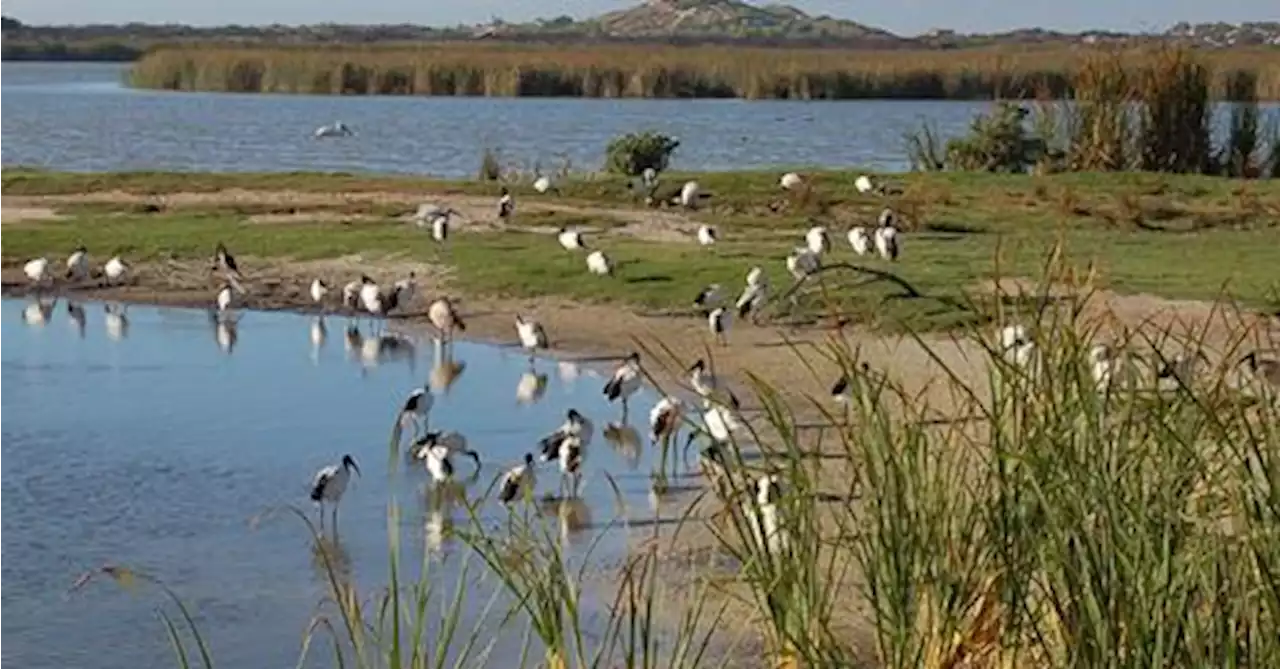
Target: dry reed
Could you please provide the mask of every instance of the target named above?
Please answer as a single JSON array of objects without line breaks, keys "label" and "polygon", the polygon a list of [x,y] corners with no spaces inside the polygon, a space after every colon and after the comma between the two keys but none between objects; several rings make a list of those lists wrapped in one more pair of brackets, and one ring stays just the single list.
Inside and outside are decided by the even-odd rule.
[{"label": "dry reed", "polygon": [[[133,86],[156,89],[313,94],[481,96],[526,96],[791,99],[851,99],[868,98],[949,99],[1032,98],[1041,90],[1062,98],[1070,92],[1073,75],[1096,52],[1088,49],[979,49],[956,51],[871,51],[865,50],[593,45],[586,46],[444,43],[427,45],[292,47],[173,46],[156,48],[136,63],[129,77]],[[1236,49],[1204,52],[1205,65],[1215,72],[1249,71],[1256,74],[1258,99],[1280,100],[1280,59],[1269,49]],[[1126,62],[1135,67],[1156,57],[1146,51],[1126,54]],[[1226,92],[1224,81],[1217,81],[1217,90]]]}]

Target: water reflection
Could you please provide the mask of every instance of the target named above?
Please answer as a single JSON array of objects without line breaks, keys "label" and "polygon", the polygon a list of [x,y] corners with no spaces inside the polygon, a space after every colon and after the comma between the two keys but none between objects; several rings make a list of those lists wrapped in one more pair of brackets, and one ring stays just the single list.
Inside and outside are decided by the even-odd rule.
[{"label": "water reflection", "polygon": [[570,384],[577,379],[580,373],[579,367],[577,363],[570,361],[559,361],[557,366],[559,377],[565,383]]},{"label": "water reflection", "polygon": [[313,364],[319,364],[319,355],[327,339],[327,330],[323,315],[317,315],[311,321],[309,331],[311,347],[311,360]]},{"label": "water reflection", "polygon": [[466,368],[466,363],[455,361],[453,357],[453,345],[439,337],[433,337],[433,366],[430,379],[432,389],[438,392],[448,393],[455,383],[459,380]]},{"label": "water reflection", "polygon": [[126,313],[127,305],[109,303],[104,305],[104,311],[105,315],[104,324],[107,336],[113,341],[120,341],[128,336],[129,321]]},{"label": "water reflection", "polygon": [[557,519],[562,543],[567,547],[575,544],[577,539],[583,532],[592,528],[592,516],[589,505],[581,498],[546,497],[539,501],[538,506],[540,512],[545,516]]},{"label": "water reflection", "polygon": [[311,545],[311,561],[317,580],[325,591],[329,591],[335,581],[341,590],[345,591],[351,583],[353,571],[352,566],[352,557],[335,532],[334,535],[316,534]]},{"label": "water reflection", "polygon": [[629,469],[633,471],[637,469],[639,465],[641,450],[641,438],[639,432],[634,428],[624,423],[610,422],[605,425],[603,432],[604,437],[627,465]]},{"label": "water reflection", "polygon": [[215,340],[219,348],[223,353],[228,355],[232,354],[238,341],[238,324],[239,318],[229,314],[219,315],[215,312],[210,312],[214,327]]},{"label": "water reflection", "polygon": [[84,339],[86,334],[86,314],[83,306],[68,299],[66,306],[69,319],[81,339]]},{"label": "water reflection", "polygon": [[24,308],[22,315],[23,320],[28,326],[35,327],[42,327],[50,321],[57,301],[56,297],[48,300],[38,297]]},{"label": "water reflection", "polygon": [[526,405],[535,403],[542,399],[547,390],[549,378],[547,374],[540,374],[531,369],[522,374],[518,382],[516,392],[516,399],[519,404]]}]

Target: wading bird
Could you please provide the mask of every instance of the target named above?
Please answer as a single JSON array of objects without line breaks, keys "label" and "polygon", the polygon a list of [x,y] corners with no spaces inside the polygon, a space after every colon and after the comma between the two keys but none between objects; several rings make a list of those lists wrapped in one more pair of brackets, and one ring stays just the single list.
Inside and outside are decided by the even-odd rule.
[{"label": "wading bird", "polygon": [[683,404],[677,399],[666,395],[651,409],[649,419],[650,435],[654,443],[663,443],[674,436],[678,430],[683,412]]},{"label": "wading bird", "polygon": [[229,311],[233,304],[234,293],[231,284],[224,284],[216,295],[215,303],[218,313],[225,313]]},{"label": "wading bird", "polygon": [[376,292],[376,286],[371,278],[362,273],[358,280],[349,282],[343,286],[342,293],[342,302],[344,307],[354,312],[359,310],[362,304],[363,290],[365,286],[373,285]]},{"label": "wading bird", "polygon": [[415,441],[410,450],[412,456],[419,459],[426,459],[429,449],[439,447],[443,448],[451,455],[461,454],[471,458],[477,470],[481,468],[481,461],[477,452],[469,448],[468,442],[465,436],[455,431],[436,431],[427,433]]},{"label": "wading bird", "polygon": [[352,130],[342,121],[338,120],[330,124],[321,126],[316,129],[313,134],[314,138],[346,137],[354,134]]},{"label": "wading bird", "polygon": [[408,305],[416,294],[417,284],[415,271],[410,271],[407,276],[394,282],[393,287],[399,291],[398,302],[401,305]]},{"label": "wading bird", "polygon": [[623,408],[623,422],[625,422],[628,398],[640,388],[642,381],[640,366],[640,356],[638,352],[631,352],[615,370],[608,382],[604,386],[603,393],[610,403],[621,400]]},{"label": "wading bird", "polygon": [[590,444],[593,434],[593,423],[576,410],[571,408],[567,412],[565,422],[553,432],[540,440],[538,446],[542,461],[550,461],[559,458],[561,441],[569,437],[577,437],[584,448]]},{"label": "wading bird", "polygon": [[558,458],[562,475],[561,484],[562,490],[565,486],[565,482],[568,481],[568,498],[577,498],[585,457],[585,450],[579,437],[571,435],[560,441]]},{"label": "wading bird", "polygon": [[[420,431],[426,430],[429,419],[429,414],[434,404],[434,397],[429,388],[419,387],[410,392],[402,405],[396,421],[397,429],[402,432],[406,427],[412,427],[415,440]],[[397,443],[400,437],[397,433]]]},{"label": "wading bird", "polygon": [[515,317],[516,329],[521,346],[528,352],[531,364],[537,352],[548,348],[548,338],[544,329],[541,324],[534,320],[526,320],[518,313]]},{"label": "wading bird", "polygon": [[789,550],[789,538],[781,523],[778,505],[781,495],[781,486],[777,474],[763,474],[757,480],[756,485],[757,491],[754,510],[748,503],[744,509],[758,548],[773,555],[779,555]]},{"label": "wading bird", "polygon": [[534,469],[534,456],[530,453],[525,453],[523,463],[510,468],[503,475],[499,487],[499,499],[504,505],[509,505],[519,497],[527,493],[531,495],[536,487],[536,473]]},{"label": "wading bird", "polygon": [[111,285],[119,283],[124,280],[129,270],[128,265],[117,255],[108,260],[104,267],[104,274],[107,285]]},{"label": "wading bird", "polygon": [[451,481],[454,473],[454,468],[449,456],[449,450],[442,445],[426,447],[423,459],[427,470],[434,483],[443,484]]},{"label": "wading bird", "polygon": [[344,455],[340,463],[336,465],[329,465],[319,470],[315,475],[310,496],[312,500],[320,505],[320,513],[321,527],[324,527],[324,506],[327,502],[332,505],[332,525],[336,533],[337,526],[337,516],[339,503],[346,490],[352,470],[359,475],[360,469],[351,455]]},{"label": "wading bird", "polygon": [[428,308],[428,318],[445,339],[452,340],[454,331],[460,331],[465,332],[466,328],[465,323],[458,313],[450,299],[446,297],[440,297],[433,301]]},{"label": "wading bird", "polygon": [[557,240],[562,247],[567,250],[574,251],[586,249],[586,244],[580,231],[574,230],[570,230],[566,227],[561,227],[557,234]]},{"label": "wading bird", "polygon": [[855,253],[859,255],[865,255],[870,251],[872,244],[870,236],[865,228],[861,226],[855,226],[848,231],[848,240]]},{"label": "wading bird", "polygon": [[498,211],[498,218],[504,220],[509,219],[514,212],[515,203],[514,198],[506,186],[502,187],[497,209]]},{"label": "wading bird", "polygon": [[65,278],[72,280],[82,280],[88,276],[89,268],[87,250],[85,246],[79,245],[74,250],[67,260]]},{"label": "wading bird", "polygon": [[699,359],[688,369],[690,385],[699,396],[707,400],[719,403],[726,403],[735,409],[740,409],[740,404],[738,399],[727,387],[723,387],[719,379],[709,371],[704,359]]},{"label": "wading bird", "polygon": [[712,308],[718,305],[722,299],[721,288],[720,284],[710,284],[701,291],[693,300],[693,304],[697,307]]},{"label": "wading bird", "polygon": [[610,258],[601,251],[597,250],[588,255],[586,261],[589,272],[593,274],[604,276],[610,276],[613,272],[614,266]]},{"label": "wading bird", "polygon": [[759,267],[755,267],[749,272],[747,283],[742,293],[735,303],[738,318],[743,319],[749,316],[754,324],[760,309],[767,299],[768,283]]},{"label": "wading bird", "polygon": [[718,237],[716,229],[709,225],[700,225],[697,231],[697,239],[700,245],[707,246],[713,245],[718,241]]},{"label": "wading bird", "polygon": [[1034,356],[1036,346],[1025,327],[1018,324],[1005,326],[1001,329],[999,337],[1001,353],[1008,362],[1024,369],[1030,365]]}]

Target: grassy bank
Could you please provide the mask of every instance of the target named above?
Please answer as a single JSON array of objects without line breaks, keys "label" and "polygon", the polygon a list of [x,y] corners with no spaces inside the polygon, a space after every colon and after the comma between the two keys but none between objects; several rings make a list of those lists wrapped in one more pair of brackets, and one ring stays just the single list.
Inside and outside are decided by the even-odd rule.
[{"label": "grassy bank", "polygon": [[[486,96],[671,97],[822,99],[896,98],[919,99],[990,99],[994,97],[1030,97],[1040,93],[1064,98],[1070,90],[1073,73],[1087,60],[1090,50],[1044,49],[999,49],[896,51],[592,45],[586,46],[450,43],[418,46],[257,48],[203,46],[159,48],[147,54],[134,67],[129,80],[137,87],[178,90],[317,94]],[[1227,73],[1237,71],[1255,72],[1259,99],[1280,100],[1280,65],[1272,48],[1203,51],[1203,57],[1218,76],[1214,86],[1225,97]],[[1148,51],[1126,52],[1125,59],[1137,68],[1149,57]]]},{"label": "grassy bank", "polygon": [[[65,217],[61,220],[6,223],[3,257],[7,267],[38,255],[61,257],[80,242],[100,253],[121,252],[138,262],[203,259],[219,239],[231,244],[239,254],[266,259],[312,261],[359,255],[376,264],[378,258],[442,267],[457,289],[471,294],[504,297],[560,296],[580,301],[612,303],[687,314],[692,296],[713,281],[736,292],[751,265],[764,266],[780,292],[792,285],[782,260],[814,220],[829,226],[834,249],[821,291],[804,285],[797,305],[776,304],[774,317],[807,320],[835,306],[852,322],[891,329],[934,329],[987,320],[993,307],[982,290],[999,265],[1005,276],[1035,276],[1051,247],[1059,245],[1077,266],[1093,265],[1100,285],[1117,292],[1212,300],[1225,289],[1249,305],[1275,308],[1280,288],[1272,268],[1280,264],[1280,184],[1184,176],[1067,174],[1048,177],[947,173],[903,176],[903,195],[886,200],[856,193],[853,173],[813,173],[808,195],[782,197],[773,173],[669,175],[675,183],[694,176],[714,196],[697,212],[649,210],[629,199],[622,179],[566,180],[558,197],[516,187],[520,214],[500,232],[489,222],[496,185],[348,175],[74,174],[6,169],[2,180],[6,206],[41,206]],[[903,260],[897,264],[852,254],[844,235],[850,225],[868,225],[887,203],[905,218]],[[457,234],[445,249],[401,218],[425,199],[473,208],[475,221],[458,223]],[[621,264],[616,278],[588,280],[581,256],[561,252],[549,233],[564,225],[585,227],[590,241]],[[701,221],[718,225],[723,241],[709,250],[695,245],[692,234]]]}]

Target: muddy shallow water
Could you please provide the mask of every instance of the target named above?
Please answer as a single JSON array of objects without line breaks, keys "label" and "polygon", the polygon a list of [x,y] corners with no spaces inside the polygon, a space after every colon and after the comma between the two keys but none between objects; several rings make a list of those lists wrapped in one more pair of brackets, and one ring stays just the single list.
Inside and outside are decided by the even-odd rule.
[{"label": "muddy shallow water", "polygon": [[[621,412],[602,397],[600,367],[538,359],[531,373],[526,357],[516,350],[464,342],[440,348],[428,337],[411,339],[396,349],[363,344],[346,351],[345,318],[326,318],[324,337],[317,337],[314,317],[280,313],[242,313],[233,333],[214,325],[204,311],[131,306],[122,318],[105,312],[103,303],[83,302],[83,322],[61,300],[45,314],[29,300],[3,300],[3,546],[4,660],[26,667],[163,667],[173,660],[153,609],[159,598],[144,589],[132,595],[104,583],[66,594],[78,574],[108,562],[130,565],[164,580],[195,608],[219,665],[267,667],[294,666],[305,625],[328,588],[320,551],[301,522],[280,515],[251,527],[251,519],[272,505],[295,504],[313,513],[307,494],[313,472],[350,452],[363,469],[341,504],[339,548],[327,548],[364,593],[387,583],[387,504],[394,496],[401,509],[402,562],[414,576],[425,550],[433,554],[433,577],[448,594],[464,562],[476,574],[480,564],[443,528],[468,522],[458,503],[445,509],[424,494],[428,479],[420,467],[390,466],[388,435],[398,404],[413,386],[449,380],[437,362],[455,362],[452,386],[438,391],[431,427],[462,431],[485,462],[466,497],[477,500],[498,474],[562,421],[566,408],[576,407],[597,422],[579,506],[564,536],[571,554],[581,557],[598,532],[608,533],[589,558],[603,570],[624,557],[630,529],[605,529],[616,519],[648,520],[652,450],[642,435],[638,449],[609,443],[599,432]],[[646,391],[632,399],[629,421],[641,436],[654,397]],[[492,501],[478,507],[485,527],[499,527],[507,511]],[[517,651],[522,624],[496,643],[494,660]],[[559,470],[541,468],[538,495],[557,492]],[[467,604],[467,624],[473,623],[490,597],[477,593]],[[620,506],[604,473],[609,473],[622,493]],[[473,467],[464,459],[456,463],[464,478]],[[362,324],[366,343],[373,340],[370,324]],[[315,664],[328,665],[324,650]]]}]

